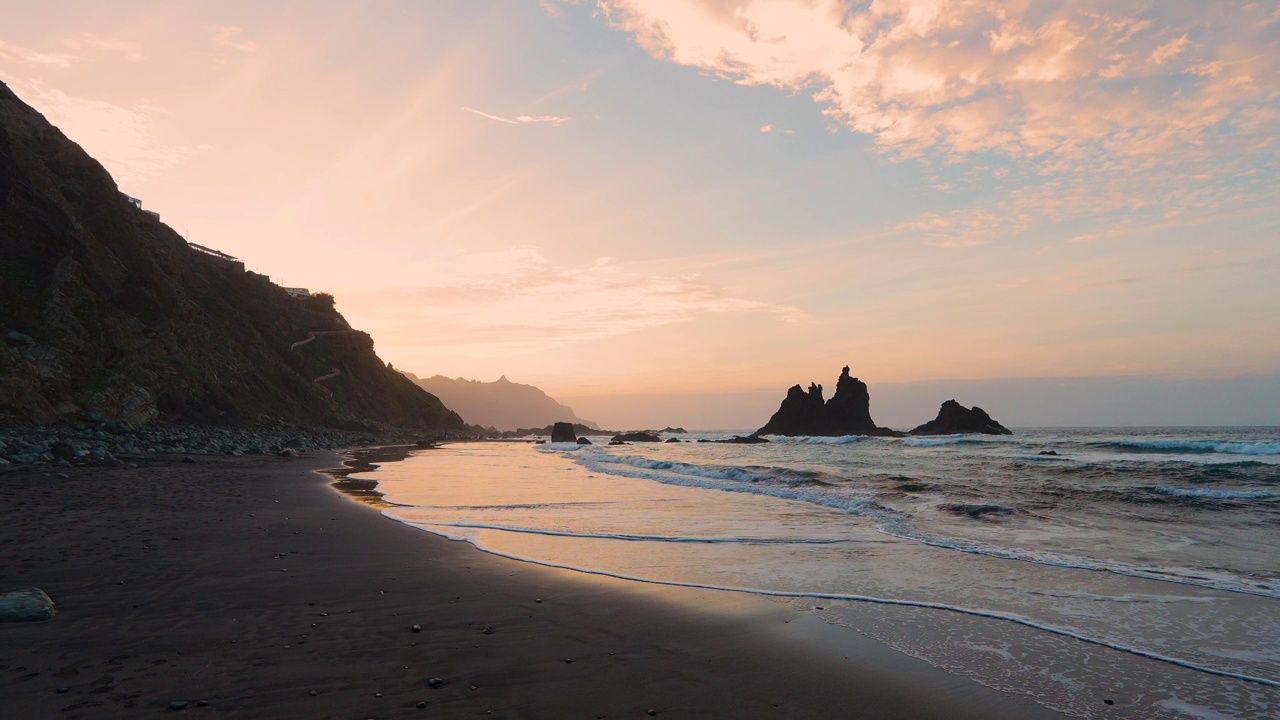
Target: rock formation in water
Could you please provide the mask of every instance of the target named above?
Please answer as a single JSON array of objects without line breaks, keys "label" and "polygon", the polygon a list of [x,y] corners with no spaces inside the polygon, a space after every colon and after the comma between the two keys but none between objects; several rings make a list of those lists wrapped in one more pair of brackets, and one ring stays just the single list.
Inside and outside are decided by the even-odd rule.
[{"label": "rock formation in water", "polygon": [[560,443],[577,443],[577,438],[573,424],[569,422],[556,422],[553,427],[550,436],[551,442]]},{"label": "rock formation in water", "polygon": [[277,286],[232,257],[190,243],[123,193],[102,166],[0,82],[0,420],[45,424],[65,421],[147,423],[160,420],[235,426],[281,420],[312,426],[371,427],[378,423],[459,432],[464,424],[459,416],[376,357],[370,335],[352,329],[335,309],[333,296]]},{"label": "rock formation in water", "polygon": [[661,438],[657,435],[646,431],[637,431],[633,432],[621,433],[614,436],[611,440],[621,442],[661,442]]},{"label": "rock formation in water", "polygon": [[979,407],[966,408],[953,399],[943,403],[936,418],[911,430],[911,435],[935,435],[968,434],[972,433],[998,435],[1008,435],[1012,432],[992,418]]},{"label": "rock formation in water", "polygon": [[865,384],[849,375],[849,367],[845,366],[837,383],[835,394],[830,400],[824,402],[822,385],[811,384],[807,392],[799,384],[790,388],[778,411],[753,435],[824,436],[865,435],[886,436],[898,435],[895,431],[875,425],[869,413],[869,393]]}]

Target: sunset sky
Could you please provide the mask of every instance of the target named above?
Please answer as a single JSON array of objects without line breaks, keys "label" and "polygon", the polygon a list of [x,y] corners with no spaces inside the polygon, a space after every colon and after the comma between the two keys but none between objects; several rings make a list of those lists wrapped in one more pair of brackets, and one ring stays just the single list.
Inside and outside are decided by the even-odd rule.
[{"label": "sunset sky", "polygon": [[833,382],[843,363],[872,385],[942,379],[1135,376],[1180,380],[1280,379],[1280,12],[1276,2],[967,0],[384,0],[377,2],[0,1],[0,78],[106,166],[122,188],[191,240],[234,255],[280,284],[333,292],[351,325],[370,332],[383,359],[414,374],[516,379],[598,409],[611,395],[779,393],[794,382]]}]

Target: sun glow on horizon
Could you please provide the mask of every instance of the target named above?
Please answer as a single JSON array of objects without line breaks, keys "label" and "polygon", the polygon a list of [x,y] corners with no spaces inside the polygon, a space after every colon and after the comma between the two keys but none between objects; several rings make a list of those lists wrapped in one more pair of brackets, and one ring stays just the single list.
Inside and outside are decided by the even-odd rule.
[{"label": "sun glow on horizon", "polygon": [[332,292],[352,325],[372,333],[383,359],[421,376],[520,377],[556,395],[750,391],[826,376],[845,361],[873,383],[958,378],[1151,375],[1200,378],[1280,374],[1280,209],[1276,206],[1280,149],[1280,11],[1265,4],[1003,1],[659,0],[313,3],[306,13],[246,1],[176,7],[154,0],[100,6],[59,0],[10,10],[0,37],[0,78],[106,166],[120,185],[192,240],[234,254],[278,282]]}]

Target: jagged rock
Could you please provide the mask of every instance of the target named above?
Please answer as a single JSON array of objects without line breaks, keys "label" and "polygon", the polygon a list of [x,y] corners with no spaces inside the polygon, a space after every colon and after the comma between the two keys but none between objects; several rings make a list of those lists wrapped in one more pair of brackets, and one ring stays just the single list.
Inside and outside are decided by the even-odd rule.
[{"label": "jagged rock", "polygon": [[577,441],[577,437],[572,422],[556,422],[553,426],[551,434],[551,441],[556,442],[573,443]]},{"label": "jagged rock", "polygon": [[53,602],[45,592],[38,588],[29,588],[22,590],[0,594],[0,622],[29,622],[49,620],[57,613]]},{"label": "jagged rock", "polygon": [[998,435],[1011,435],[1011,431],[992,418],[979,407],[966,408],[953,399],[943,403],[936,418],[911,430],[911,435],[935,435],[968,434],[972,433]]},{"label": "jagged rock", "polygon": [[665,441],[667,443],[680,443],[681,441],[680,439],[676,438],[670,438]]},{"label": "jagged rock", "polygon": [[682,427],[672,427],[668,426],[660,432],[675,434],[687,434],[687,431]]},{"label": "jagged rock", "polygon": [[593,444],[587,437],[581,437],[576,440],[577,445],[591,445]]},{"label": "jagged rock", "polygon": [[753,435],[822,436],[866,435],[881,436],[897,436],[898,432],[875,425],[869,413],[869,393],[865,384],[849,375],[849,367],[845,366],[837,383],[836,391],[830,400],[823,402],[823,386],[813,383],[806,392],[799,384],[792,387],[776,412],[765,426],[756,431]]},{"label": "jagged rock", "polygon": [[661,442],[661,438],[657,435],[647,432],[640,431],[636,432],[631,432],[616,434],[612,439],[613,441],[634,442]]}]

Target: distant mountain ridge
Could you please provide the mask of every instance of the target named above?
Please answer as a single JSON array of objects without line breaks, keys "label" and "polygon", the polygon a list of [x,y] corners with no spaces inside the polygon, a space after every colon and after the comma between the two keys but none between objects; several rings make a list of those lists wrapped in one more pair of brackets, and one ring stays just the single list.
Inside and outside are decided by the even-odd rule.
[{"label": "distant mountain ridge", "polygon": [[462,418],[376,357],[370,335],[352,329],[335,309],[332,296],[279,287],[227,255],[194,247],[120,191],[103,167],[0,82],[0,344],[0,420],[44,424],[66,421],[123,421],[138,425],[158,420],[227,425],[283,420],[311,426],[366,427],[372,422],[402,427],[462,431]]},{"label": "distant mountain ridge", "polygon": [[405,376],[427,391],[440,398],[445,404],[459,413],[467,423],[502,430],[515,430],[519,428],[537,428],[551,425],[556,422],[580,423],[595,428],[594,424],[577,417],[571,408],[556,401],[540,389],[531,385],[510,382],[504,375],[494,382],[484,382],[462,378],[449,378],[439,375],[421,379],[410,372],[404,372]]}]

